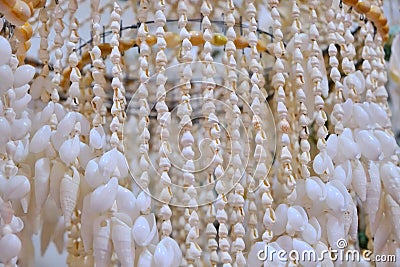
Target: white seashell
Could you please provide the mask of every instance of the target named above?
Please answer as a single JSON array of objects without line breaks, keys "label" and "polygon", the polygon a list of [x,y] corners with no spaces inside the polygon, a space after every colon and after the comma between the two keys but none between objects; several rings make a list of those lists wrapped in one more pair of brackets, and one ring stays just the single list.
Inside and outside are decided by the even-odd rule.
[{"label": "white seashell", "polygon": [[8,233],[3,236],[0,240],[0,252],[1,250],[0,257],[0,261],[5,264],[15,257],[20,253],[22,245],[20,239],[14,234]]},{"label": "white seashell", "polygon": [[399,204],[395,201],[394,200],[390,195],[386,195],[385,198],[386,204],[389,209],[390,214],[390,218],[394,229],[394,236],[396,237],[396,241],[399,242],[400,238],[400,223],[399,225],[400,217],[400,208]]},{"label": "white seashell", "polygon": [[[353,101],[351,99],[347,99],[341,106],[342,106],[343,112],[343,117],[342,121],[344,125],[347,125],[350,121],[352,117],[353,109]],[[342,134],[343,136],[343,133]]]},{"label": "white seashell", "polygon": [[82,213],[81,216],[81,235],[84,248],[86,252],[92,249],[93,247],[93,225],[95,217],[94,213],[91,209],[91,205],[90,201],[91,197],[90,195],[86,195],[83,199]]},{"label": "white seashell", "polygon": [[60,190],[61,180],[63,179],[64,175],[67,171],[68,170],[65,165],[60,162],[56,160],[53,160],[49,179],[50,183],[49,190],[51,195],[55,202],[57,207],[61,208],[60,197]]},{"label": "white seashell", "polygon": [[145,248],[139,256],[137,264],[137,266],[149,267],[153,267],[152,262],[153,264],[153,256],[150,251],[146,248]]},{"label": "white seashell", "polygon": [[129,190],[128,189],[121,186],[118,186],[118,190],[116,200],[118,211],[122,212],[128,215],[129,215],[133,222],[134,222],[139,215],[139,211],[136,205],[136,199],[134,193]]},{"label": "white seashell", "polygon": [[90,132],[90,147],[93,149],[99,149],[104,148],[105,142],[105,136],[104,131],[102,127],[94,127]]},{"label": "white seashell", "polygon": [[345,211],[347,207],[346,204],[348,201],[346,203],[346,196],[344,196],[340,190],[336,187],[338,183],[344,187],[340,182],[339,182],[334,185],[335,184],[331,184],[337,180],[334,180],[329,182],[326,185],[326,189],[327,193],[326,202],[327,206],[333,210],[333,212],[338,213],[341,211]]},{"label": "white seashell", "polygon": [[381,193],[381,184],[380,173],[379,168],[377,164],[373,162],[370,162],[368,170],[370,181],[367,186],[366,201],[366,213],[368,214],[370,222],[373,224],[375,221],[376,215],[378,211]]},{"label": "white seashell", "polygon": [[16,88],[28,83],[32,80],[35,74],[35,69],[33,66],[26,64],[27,65],[23,65],[17,68],[14,73],[14,87]]},{"label": "white seashell", "polygon": [[[11,48],[10,44],[8,40],[2,36],[0,36],[0,65],[7,64],[9,61],[10,60],[12,51]],[[1,28],[3,28],[2,26]]]},{"label": "white seashell", "polygon": [[[63,216],[58,217],[58,221],[55,228],[53,237],[53,241],[59,254],[61,254],[64,248],[64,243],[65,225]],[[82,232],[81,233],[82,235]]]},{"label": "white seashell", "polygon": [[14,161],[20,163],[24,161],[28,155],[29,153],[29,141],[27,141],[26,140],[25,145],[23,141],[19,140],[17,142],[17,147],[16,149],[13,157]]},{"label": "white seashell", "polygon": [[72,166],[74,173],[72,177],[66,174],[64,176],[61,182],[60,189],[60,198],[61,208],[63,213],[64,219],[66,226],[69,226],[71,219],[72,213],[74,210],[76,205],[78,194],[80,181],[80,177],[78,171]]},{"label": "white seashell", "polygon": [[328,248],[326,244],[321,241],[319,241],[314,247],[317,254],[317,255],[321,255],[322,259],[321,264],[321,266],[328,267],[334,267],[334,265],[330,256],[329,254],[323,251],[328,251]]},{"label": "white seashell", "polygon": [[379,141],[381,145],[382,151],[383,152],[385,157],[389,157],[393,155],[398,147],[398,146],[394,137],[394,136],[391,135],[385,132],[380,130],[376,130],[375,132],[374,130],[374,135]]},{"label": "white seashell", "polygon": [[361,152],[363,156],[370,160],[378,160],[380,155],[381,155],[382,151],[380,142],[378,141],[372,133],[366,130],[360,130],[356,135],[356,141]]},{"label": "white seashell", "polygon": [[110,209],[114,203],[115,200],[117,195],[118,187],[118,179],[114,177],[108,181],[108,183],[99,187],[91,193],[91,201],[90,199],[91,207],[92,211],[96,213],[100,213]]},{"label": "white seashell", "polygon": [[300,231],[304,230],[304,227],[308,220],[307,215],[304,209],[300,206],[292,206],[294,207],[289,207],[287,213],[288,221],[286,227],[286,232],[290,234],[294,231]]},{"label": "white seashell", "polygon": [[334,249],[338,249],[338,245],[337,244],[339,239],[345,239],[345,235],[343,222],[339,220],[334,216],[328,213],[327,215],[326,213],[327,220],[327,224],[326,226],[328,239],[330,246]]},{"label": "white seashell", "polygon": [[128,172],[129,170],[127,161],[125,157],[121,152],[116,149],[113,149],[112,152],[113,155],[111,156],[115,157],[116,161],[116,165],[120,174],[120,178],[124,178],[124,177],[128,176]]},{"label": "white seashell", "polygon": [[176,241],[169,237],[166,237],[161,240],[157,245],[154,252],[154,263],[158,266],[164,266],[169,267],[180,266],[182,258],[182,253]]},{"label": "white seashell", "polygon": [[371,122],[370,123],[370,118],[368,113],[364,110],[363,105],[359,103],[355,103],[353,107],[353,119],[354,119],[357,126],[361,129],[365,129],[367,125],[368,126],[369,126]]},{"label": "white seashell", "polygon": [[151,208],[151,197],[146,192],[142,191],[143,192],[140,192],[137,198],[136,203],[137,207],[142,214],[146,214]]},{"label": "white seashell", "polygon": [[30,94],[25,94],[23,97],[13,102],[12,106],[15,112],[19,114],[24,111],[27,107],[32,98]]},{"label": "white seashell", "polygon": [[4,200],[19,200],[25,196],[30,190],[30,184],[28,178],[22,175],[16,175],[7,180],[3,177],[0,176],[0,191],[2,191]]},{"label": "white seashell", "polygon": [[123,267],[133,266],[134,264],[135,247],[132,243],[131,228],[126,224],[120,220],[114,217],[113,216],[111,220],[112,224],[112,240],[114,249],[120,262]]},{"label": "white seashell", "polygon": [[45,123],[49,121],[51,116],[54,112],[54,102],[50,101],[47,105],[42,111],[40,115],[41,120],[44,124]]},{"label": "white seashell", "polygon": [[288,218],[288,208],[287,204],[279,204],[275,211],[276,221],[280,223],[275,223],[271,228],[275,235],[278,236],[284,233],[286,229],[286,226]]},{"label": "white seashell", "polygon": [[62,119],[58,118],[59,122],[58,126],[57,127],[57,134],[62,137],[68,136],[74,128],[77,118],[77,116],[75,112],[68,112]]},{"label": "white seashell", "polygon": [[76,113],[76,121],[80,122],[81,128],[81,135],[85,135],[84,136],[88,135],[91,128],[90,125],[91,125],[87,118],[82,114],[80,113]]},{"label": "white seashell", "polygon": [[37,160],[35,164],[35,176],[34,180],[35,184],[35,195],[37,212],[40,213],[45,201],[46,201],[49,193],[50,184],[49,180],[50,174],[50,160],[47,158],[42,158],[38,160]]},{"label": "white seashell", "polygon": [[316,177],[309,177],[311,178],[307,178],[306,181],[305,186],[307,195],[311,200],[316,201],[323,201],[326,197],[326,192],[324,183],[318,178]]},{"label": "white seashell", "polygon": [[148,246],[151,242],[156,236],[157,232],[157,226],[156,226],[154,214],[151,214],[147,215],[142,215],[137,218],[133,226],[132,231],[132,235],[135,242],[138,246],[144,247]]},{"label": "white seashell", "polygon": [[112,249],[112,245],[110,237],[111,237],[111,229],[109,220],[102,217],[98,217],[93,224],[93,228],[94,232],[93,237],[93,251],[95,262],[95,266],[107,267],[112,265],[111,263]]},{"label": "white seashell", "polygon": [[24,223],[21,218],[14,216],[13,217],[9,225],[11,228],[13,233],[18,233],[22,231],[24,227]]},{"label": "white seashell", "polygon": [[388,119],[388,116],[386,112],[379,104],[372,102],[370,103],[369,104],[369,109],[371,117],[373,121],[374,122],[379,124],[380,125],[384,126],[386,123]]},{"label": "white seashell", "polygon": [[353,169],[353,175],[352,184],[353,188],[357,194],[363,202],[366,200],[367,184],[367,179],[366,174],[364,168],[362,164],[359,160],[355,160],[354,162]]},{"label": "white seashell", "polygon": [[[308,243],[297,238],[293,238],[293,249],[297,251],[300,254],[298,255],[302,255],[306,252],[312,254],[310,253],[315,253],[315,252],[312,246],[311,247]],[[299,263],[303,265],[301,266],[312,266],[316,265],[312,262],[314,261],[306,261],[308,260],[300,257]]]},{"label": "white seashell", "polygon": [[76,135],[74,137],[67,140],[62,144],[59,150],[60,158],[64,163],[68,165],[74,162],[78,156],[80,152],[80,142],[79,137],[80,136]]},{"label": "white seashell", "polygon": [[85,180],[92,188],[96,188],[102,184],[107,182],[108,178],[103,177],[100,173],[99,170],[98,163],[97,165],[96,159],[91,159],[86,166],[85,173]]},{"label": "white seashell", "polygon": [[[374,237],[373,243],[374,251],[377,253],[382,254],[384,247],[388,241],[392,232],[392,228],[393,226],[388,214],[386,214],[382,216],[377,228],[375,232],[372,233]],[[398,224],[398,222],[395,223]]]},{"label": "white seashell", "polygon": [[80,150],[78,158],[80,163],[81,167],[85,169],[88,163],[94,156],[91,150],[88,145],[82,142],[80,142]]},{"label": "white seashell", "polygon": [[33,153],[39,153],[46,149],[46,145],[47,147],[49,144],[51,132],[51,129],[49,125],[44,125],[36,132],[32,139],[30,143],[30,151]]},{"label": "white seashell", "polygon": [[281,236],[279,236],[276,241],[276,242],[283,250],[288,251],[292,250],[293,248],[293,241],[292,237],[285,235]]},{"label": "white seashell", "polygon": [[100,159],[98,164],[99,166],[100,173],[105,177],[109,178],[113,173],[116,167],[117,163],[117,159],[114,152],[115,152],[116,148],[113,149],[103,154]]},{"label": "white seashell", "polygon": [[333,180],[335,180],[339,181],[347,188],[349,188],[352,180],[352,167],[349,159],[343,163],[337,166],[336,167],[333,174]]},{"label": "white seashell", "polygon": [[336,134],[330,134],[327,140],[327,144],[326,142],[327,148],[326,146],[327,153],[332,159],[336,157],[338,146],[338,138]]},{"label": "white seashell", "polygon": [[0,84],[0,95],[3,95],[6,91],[7,90],[13,86],[14,78],[13,73],[9,65],[0,65],[0,80],[2,81]]},{"label": "white seashell", "polygon": [[[259,260],[258,258],[259,254],[257,254],[261,251],[265,251],[263,252],[265,253],[266,244],[263,242],[256,242],[251,248],[249,252],[248,259],[247,264],[248,262],[248,266],[250,266],[259,267],[263,265],[263,261]],[[259,256],[264,257],[263,253]]]},{"label": "white seashell", "polygon": [[[16,140],[19,139],[23,139],[26,135],[30,129],[31,125],[31,120],[27,118],[23,118],[19,119],[15,119],[12,123],[11,128],[11,135],[12,139]],[[20,113],[23,111],[18,111],[15,109],[13,110],[16,112]],[[22,114],[21,117],[23,116]]]},{"label": "white seashell", "polygon": [[21,98],[27,94],[30,88],[31,87],[27,84],[26,84],[22,86],[17,88],[14,88],[14,91],[16,99],[20,99]]},{"label": "white seashell", "polygon": [[388,162],[381,167],[381,171],[380,172],[382,181],[386,192],[390,194],[394,200],[398,203],[400,203],[400,172],[399,167],[390,162]]}]

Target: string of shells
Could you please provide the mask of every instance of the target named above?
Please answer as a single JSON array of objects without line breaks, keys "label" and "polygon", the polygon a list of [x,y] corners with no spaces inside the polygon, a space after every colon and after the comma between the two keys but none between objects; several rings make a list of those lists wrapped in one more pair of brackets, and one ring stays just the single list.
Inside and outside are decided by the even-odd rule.
[{"label": "string of shells", "polygon": [[[388,22],[383,11],[383,1],[367,0],[302,0],[280,1],[239,0],[113,1],[91,0],[0,0],[0,266],[36,266],[35,249],[47,257],[46,251],[54,244],[63,265],[80,266],[374,266],[363,257],[358,263],[333,258],[323,251],[369,251],[375,255],[400,255],[400,179],[399,152],[392,126],[397,114],[391,110],[387,82],[398,77],[398,54],[386,65],[384,45],[390,39]],[[290,251],[317,253],[323,257],[316,260],[288,257]],[[261,251],[286,251],[284,258],[259,258]],[[376,264],[380,266],[398,266],[394,261]],[[394,51],[398,51],[398,38],[393,41]]]}]

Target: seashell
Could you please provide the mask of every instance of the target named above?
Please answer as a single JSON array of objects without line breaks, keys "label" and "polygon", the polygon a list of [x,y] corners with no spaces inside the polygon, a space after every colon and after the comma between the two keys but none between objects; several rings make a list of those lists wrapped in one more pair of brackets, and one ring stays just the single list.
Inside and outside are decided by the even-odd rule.
[{"label": "seashell", "polygon": [[140,192],[137,198],[136,203],[137,207],[142,214],[144,214],[148,213],[149,210],[150,212],[151,206],[151,198],[148,194],[148,193],[143,191],[141,192]]},{"label": "seashell", "polygon": [[374,130],[374,135],[380,143],[381,145],[382,151],[385,157],[389,157],[393,155],[398,147],[398,146],[394,137],[394,136],[391,135],[385,132],[380,130],[376,130],[375,132]]},{"label": "seashell", "polygon": [[45,123],[49,121],[51,116],[54,112],[54,102],[50,101],[47,105],[42,111],[40,115],[41,116],[41,120],[44,124]]},{"label": "seashell", "polygon": [[328,267],[334,267],[334,265],[330,256],[325,252],[323,251],[327,251],[329,250],[325,243],[324,243],[321,241],[319,241],[315,246],[314,244],[314,248],[317,254],[317,255],[321,255],[321,266]]},{"label": "seashell", "polygon": [[14,80],[14,78],[12,70],[9,65],[0,65],[0,80],[2,81],[0,85],[0,95],[3,95],[8,89],[12,88]]},{"label": "seashell", "polygon": [[89,132],[91,128],[90,124],[91,125],[86,117],[80,113],[76,113],[76,121],[79,122],[80,122],[81,130],[80,134],[85,136],[89,135]]},{"label": "seashell", "polygon": [[[63,216],[58,217],[58,221],[55,228],[53,237],[53,241],[59,254],[61,254],[64,248],[64,244],[65,224]],[[83,234],[82,230],[81,232],[81,236]]]},{"label": "seashell", "polygon": [[21,218],[14,216],[13,215],[11,222],[9,224],[12,230],[12,233],[18,233],[22,231],[24,227],[24,224]]},{"label": "seashell", "polygon": [[22,175],[17,175],[7,179],[3,178],[5,177],[0,177],[0,189],[3,193],[3,196],[4,200],[19,200],[25,196],[30,190],[30,184],[28,178]]},{"label": "seashell", "polygon": [[39,153],[45,150],[46,146],[48,146],[50,140],[51,130],[50,126],[48,125],[44,125],[36,132],[31,141],[29,147],[31,152],[34,153]]},{"label": "seashell", "polygon": [[105,177],[109,178],[113,173],[117,164],[117,160],[115,156],[115,152],[116,148],[113,149],[103,154],[100,159],[98,164],[100,173]]},{"label": "seashell", "polygon": [[303,208],[300,206],[292,206],[294,207],[289,207],[287,212],[288,220],[286,227],[286,232],[290,234],[294,231],[300,231],[304,230],[304,227],[308,220],[307,215]]},{"label": "seashell", "polygon": [[[13,140],[23,139],[26,135],[30,129],[31,125],[31,120],[27,118],[22,118],[20,119],[16,119],[12,122],[11,129],[12,133],[11,135]],[[14,109],[15,112],[21,113],[22,111],[23,110],[18,111],[16,110],[18,109]],[[24,110],[25,108],[22,109]]]},{"label": "seashell", "polygon": [[326,186],[327,195],[326,199],[326,203],[329,208],[333,210],[333,212],[337,213],[345,211],[347,208],[348,202],[347,195],[343,195],[343,189],[342,191],[337,187],[343,187],[346,192],[347,192],[346,188],[344,188],[344,185],[339,182],[335,180],[334,180],[327,183]]},{"label": "seashell", "polygon": [[399,167],[390,162],[388,162],[381,167],[381,171],[380,172],[382,181],[386,192],[391,195],[394,200],[398,203],[400,203],[400,172]]},{"label": "seashell", "polygon": [[396,237],[397,243],[400,239],[400,224],[398,223],[400,220],[400,208],[399,204],[395,201],[394,200],[390,195],[386,195],[385,198],[386,204],[389,210],[391,216],[390,217],[392,224],[394,228],[394,236]]},{"label": "seashell", "polygon": [[[261,256],[261,258],[265,256],[265,257],[268,255],[264,255],[262,254],[266,253],[266,249],[267,245],[263,242],[256,242],[251,248],[249,252],[248,259],[247,264],[248,262],[248,266],[250,266],[259,267],[263,265],[263,261],[262,261],[257,257],[260,256]],[[258,252],[262,251],[265,253],[260,253]]]},{"label": "seashell", "polygon": [[134,264],[135,247],[132,243],[131,228],[126,224],[120,220],[114,217],[111,218],[112,228],[112,235],[111,233],[113,245],[116,254],[123,267],[133,266]]},{"label": "seashell", "polygon": [[60,189],[61,181],[63,178],[68,169],[67,170],[66,166],[57,160],[53,160],[51,169],[49,177],[50,177],[49,180],[50,184],[49,189],[51,197],[53,198],[55,202],[57,207],[61,208],[60,197]]},{"label": "seashell", "polygon": [[58,118],[59,122],[58,126],[57,127],[57,134],[62,137],[68,136],[72,131],[74,128],[77,118],[76,112],[68,112],[62,119]]},{"label": "seashell", "polygon": [[29,153],[29,145],[27,144],[28,140],[24,145],[23,141],[19,140],[15,143],[17,143],[17,147],[16,149],[13,158],[15,163],[16,162],[20,163],[22,162],[26,159]]},{"label": "seashell", "polygon": [[93,247],[93,224],[95,219],[95,215],[93,211],[91,209],[91,205],[90,201],[91,199],[91,195],[87,195],[83,198],[83,202],[81,218],[81,235],[84,248],[86,252],[91,250]]},{"label": "seashell", "polygon": [[[306,242],[297,238],[293,238],[293,250],[296,250],[299,254],[300,255],[304,255],[305,252],[310,253],[312,256],[312,253],[316,253],[315,252],[312,246],[311,246]],[[305,258],[300,257],[299,263],[303,266],[314,266],[314,263],[311,261],[307,261],[307,259]]]},{"label": "seashell", "polygon": [[367,180],[366,175],[364,168],[362,164],[359,160],[355,160],[353,164],[353,173],[352,186],[356,193],[364,203],[365,199],[366,201],[367,184]]},{"label": "seashell", "polygon": [[129,190],[119,185],[118,188],[116,199],[117,206],[119,211],[129,215],[133,222],[134,222],[139,215],[139,211],[136,204],[136,199],[134,193]]},{"label": "seashell", "polygon": [[326,147],[327,153],[329,156],[329,157],[333,159],[336,156],[338,147],[338,138],[336,134],[330,134],[327,140]]},{"label": "seashell", "polygon": [[43,211],[43,224],[41,233],[40,238],[41,243],[40,247],[41,251],[41,255],[43,256],[49,244],[55,230],[60,212],[58,208],[52,198],[50,198],[45,204]]},{"label": "seashell", "polygon": [[108,183],[99,187],[91,193],[91,201],[90,199],[91,206],[91,210],[96,213],[100,213],[110,209],[112,206],[116,198],[118,189],[118,179],[114,177],[108,181]]},{"label": "seashell", "polygon": [[[342,155],[347,159],[352,159],[359,158],[360,151],[359,144],[355,142],[351,139],[344,136],[342,132],[342,136],[339,137],[339,149],[340,151],[344,151],[346,152]],[[343,131],[345,132],[348,128],[347,128]],[[338,154],[337,157],[335,158],[338,158]]]},{"label": "seashell", "polygon": [[307,178],[306,181],[305,186],[307,195],[311,200],[316,201],[321,201],[325,200],[326,196],[325,184],[318,178],[316,177],[309,177],[311,178]]},{"label": "seashell", "polygon": [[35,176],[34,180],[35,186],[35,195],[37,212],[40,213],[45,201],[46,201],[49,193],[50,181],[49,183],[50,171],[50,160],[47,158],[42,158],[38,160],[37,160],[35,164]]},{"label": "seashell", "polygon": [[17,257],[21,250],[22,245],[20,240],[15,234],[7,233],[0,240],[0,251],[3,253],[0,253],[0,261],[5,264],[15,257]]},{"label": "seashell", "polygon": [[14,216],[14,211],[12,207],[11,202],[7,201],[8,202],[4,202],[0,196],[0,213],[1,217],[5,224],[10,224]]},{"label": "seashell", "polygon": [[78,158],[80,163],[81,167],[85,169],[88,163],[94,156],[89,146],[82,142],[80,142],[80,150]]},{"label": "seashell", "polygon": [[103,127],[99,126],[94,128],[90,131],[90,140],[89,144],[92,149],[100,149],[104,148],[106,141],[105,135]]},{"label": "seashell", "polygon": [[314,245],[315,244],[318,242],[321,237],[321,227],[319,224],[318,220],[314,217],[312,217],[309,222],[310,223],[306,223],[304,229],[301,234],[303,239],[310,244]]},{"label": "seashell", "polygon": [[23,65],[17,68],[14,73],[14,87],[17,88],[29,83],[33,78],[35,74],[35,69],[33,66],[26,64],[27,65]]},{"label": "seashell", "polygon": [[386,112],[379,104],[372,102],[369,104],[370,117],[371,116],[373,122],[377,123],[380,125],[384,126],[386,123],[388,119],[388,116]]},{"label": "seashell", "polygon": [[120,174],[119,178],[120,177],[122,178],[128,176],[128,165],[127,161],[125,157],[121,152],[116,149],[113,149],[112,152],[114,158],[115,156],[116,160],[116,165]]},{"label": "seashell", "polygon": [[286,204],[279,204],[275,211],[276,221],[280,223],[277,223],[273,224],[271,228],[275,235],[278,236],[284,233],[285,232],[288,218],[288,205]]},{"label": "seashell", "polygon": [[0,36],[0,66],[8,63],[11,57],[11,54],[12,52],[10,44],[8,40],[2,36]]},{"label": "seashell", "polygon": [[137,246],[145,247],[148,246],[151,242],[156,236],[157,232],[157,228],[155,220],[154,214],[151,214],[147,215],[142,215],[137,218],[133,226],[132,231],[132,236]]},{"label": "seashell", "polygon": [[98,217],[93,224],[93,232],[94,230],[93,239],[93,253],[95,262],[95,266],[107,267],[112,265],[111,263],[112,249],[112,245],[110,237],[111,237],[111,228],[109,220],[102,217]]},{"label": "seashell", "polygon": [[169,237],[166,237],[161,240],[157,245],[154,252],[154,262],[156,265],[170,267],[176,266],[180,266],[182,258],[182,253],[179,246],[176,241]]},{"label": "seashell", "polygon": [[326,213],[327,221],[326,227],[327,231],[327,235],[330,246],[334,249],[338,249],[338,240],[346,238],[345,237],[344,226],[342,222],[340,221],[334,216],[328,213],[327,215]]},{"label": "seashell", "polygon": [[371,124],[371,121],[369,115],[365,110],[363,107],[363,105],[359,103],[355,103],[353,107],[353,119],[355,120],[355,124],[361,129],[364,129]]},{"label": "seashell", "polygon": [[140,254],[138,259],[137,266],[150,267],[152,267],[153,260],[153,256],[150,251],[146,248]]},{"label": "seashell", "polygon": [[85,173],[85,180],[92,188],[96,188],[102,184],[107,182],[108,178],[103,177],[100,173],[99,170],[98,164],[97,163],[97,159],[91,159],[86,166]]},{"label": "seashell", "polygon": [[333,174],[333,180],[335,180],[339,181],[347,188],[349,188],[352,181],[352,167],[349,159],[343,163],[337,166],[336,167]]},{"label": "seashell", "polygon": [[66,140],[61,146],[59,150],[60,158],[64,163],[68,165],[74,162],[78,156],[80,152],[80,142],[79,137],[80,136],[76,135],[74,137]]},{"label": "seashell", "polygon": [[[384,247],[388,241],[392,232],[392,228],[393,226],[388,214],[384,214],[381,218],[377,227],[376,231],[372,233],[374,237],[373,243],[374,251],[377,253],[381,254],[383,251]],[[398,224],[398,222],[395,223]]]},{"label": "seashell", "polygon": [[380,155],[381,155],[382,151],[380,143],[375,137],[372,133],[366,130],[360,130],[356,135],[356,141],[361,152],[363,156],[364,156],[370,160],[378,160]]},{"label": "seashell", "polygon": [[60,201],[66,227],[68,228],[71,220],[72,212],[74,211],[76,204],[78,195],[80,180],[80,176],[77,170],[72,166],[74,173],[72,177],[67,174],[65,174],[61,182],[60,189]]},{"label": "seashell", "polygon": [[368,170],[370,181],[367,186],[366,201],[366,212],[368,215],[369,219],[372,224],[375,222],[376,215],[378,211],[381,193],[381,184],[380,173],[379,168],[377,164],[373,162],[370,162]]}]

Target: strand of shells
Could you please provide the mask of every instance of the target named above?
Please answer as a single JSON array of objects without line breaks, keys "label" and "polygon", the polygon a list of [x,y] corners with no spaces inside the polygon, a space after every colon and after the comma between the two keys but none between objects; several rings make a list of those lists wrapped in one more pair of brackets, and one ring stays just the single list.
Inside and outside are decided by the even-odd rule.
[{"label": "strand of shells", "polygon": [[[353,265],[340,260],[335,261],[322,252],[331,248],[339,251],[368,249],[377,255],[400,255],[400,184],[399,149],[392,132],[390,118],[394,116],[388,106],[387,77],[383,47],[388,31],[381,0],[306,1],[247,0],[242,3],[230,0],[110,2],[79,0],[0,0],[0,89],[0,266],[35,266],[33,235],[39,234],[41,254],[45,253],[52,241],[69,266],[318,266]],[[270,251],[312,251],[324,256],[323,261],[259,259],[259,252],[266,248]],[[278,129],[270,127],[267,104],[271,104]],[[126,21],[132,21],[132,11],[139,24],[126,26]],[[367,248],[360,240],[364,233],[368,239]],[[346,240],[346,248],[339,247],[338,240]],[[276,145],[277,153],[273,164],[274,153],[269,150]],[[200,86],[196,85],[199,72],[202,76]],[[203,174],[197,170],[209,163]],[[360,266],[372,266],[363,259]],[[382,266],[397,266],[395,262]]]}]

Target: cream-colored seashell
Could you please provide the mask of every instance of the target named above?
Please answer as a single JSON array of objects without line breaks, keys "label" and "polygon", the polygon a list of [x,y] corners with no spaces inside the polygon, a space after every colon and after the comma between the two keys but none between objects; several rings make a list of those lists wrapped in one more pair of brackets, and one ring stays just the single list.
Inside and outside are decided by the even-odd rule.
[{"label": "cream-colored seashell", "polygon": [[91,209],[91,205],[90,201],[91,199],[91,195],[87,195],[83,198],[83,202],[81,218],[81,236],[84,248],[86,252],[91,250],[93,247],[93,224],[95,220],[95,216],[96,217],[94,213]]},{"label": "cream-colored seashell", "polygon": [[47,158],[42,158],[38,160],[37,160],[35,164],[35,175],[34,179],[35,185],[35,195],[37,212],[40,213],[45,201],[46,201],[49,194],[50,182],[49,180],[50,176],[50,160]]},{"label": "cream-colored seashell", "polygon": [[66,226],[69,226],[71,219],[72,213],[75,208],[78,196],[80,180],[80,176],[77,170],[72,166],[74,172],[72,177],[67,174],[65,174],[61,182],[60,189],[60,199],[61,207],[63,214]]},{"label": "cream-colored seashell", "polygon": [[2,36],[0,38],[0,48],[1,46],[0,53],[0,66],[4,64],[8,63],[9,59],[10,61],[12,51],[11,48],[10,44],[8,40]]},{"label": "cream-colored seashell", "polygon": [[57,127],[57,132],[61,137],[67,136],[71,133],[77,120],[77,116],[75,112],[69,112],[60,120],[57,115],[57,117],[59,120],[60,121]]},{"label": "cream-colored seashell", "polygon": [[110,209],[114,203],[117,194],[118,188],[118,179],[114,177],[108,181],[108,183],[99,187],[91,193],[91,201],[90,199],[91,207],[92,211],[96,213],[100,213]]},{"label": "cream-colored seashell", "polygon": [[12,71],[12,70],[9,65],[0,65],[0,78],[2,82],[0,86],[0,92],[2,96],[6,91],[7,90],[13,86],[14,78]]},{"label": "cream-colored seashell", "polygon": [[19,238],[14,234],[8,233],[3,236],[0,240],[0,252],[1,250],[0,256],[0,260],[2,263],[7,264],[8,262],[19,254],[21,250],[21,242]]},{"label": "cream-colored seashell", "polygon": [[85,180],[92,188],[96,188],[102,184],[107,182],[108,178],[104,177],[100,174],[98,165],[96,161],[98,160],[96,159],[91,159],[86,166],[85,173]]},{"label": "cream-colored seashell", "polygon": [[50,126],[48,125],[44,125],[36,132],[31,141],[29,147],[31,152],[34,153],[39,153],[45,150],[46,146],[48,146],[50,140],[51,130]]},{"label": "cream-colored seashell", "polygon": [[336,167],[333,174],[333,180],[337,180],[341,182],[346,188],[350,188],[350,183],[351,185],[353,175],[351,162],[352,161],[348,160],[343,163],[337,166]]},{"label": "cream-colored seashell", "polygon": [[80,153],[79,151],[78,159],[82,168],[86,169],[88,163],[94,156],[91,149],[90,149],[88,145],[83,142],[80,142]]},{"label": "cream-colored seashell", "polygon": [[377,253],[382,254],[384,248],[388,241],[391,234],[392,234],[392,230],[393,226],[388,214],[384,214],[381,218],[377,227],[376,231],[372,233],[374,237],[373,243],[374,251]]},{"label": "cream-colored seashell", "polygon": [[372,102],[370,104],[369,102],[369,107],[370,115],[373,121],[374,122],[379,124],[380,125],[384,126],[386,123],[388,119],[388,116],[386,112],[379,104]]},{"label": "cream-colored seashell", "polygon": [[131,228],[126,224],[120,220],[115,217],[111,217],[112,238],[113,246],[118,258],[121,263],[121,266],[127,267],[128,266],[133,266],[134,263],[135,247],[132,243]]},{"label": "cream-colored seashell", "polygon": [[359,160],[355,160],[353,163],[353,175],[352,184],[353,188],[357,194],[363,202],[366,200],[367,186],[367,179],[366,174],[364,168],[362,164]]},{"label": "cream-colored seashell", "polygon": [[58,217],[58,221],[55,228],[53,237],[53,241],[59,254],[61,254],[64,248],[64,243],[65,245],[64,239],[65,229],[65,225],[63,216]]},{"label": "cream-colored seashell", "polygon": [[[311,246],[306,242],[297,238],[293,238],[293,249],[297,251],[300,254],[298,255],[303,255],[305,252],[310,253],[315,253],[315,252],[312,246]],[[303,259],[300,257],[299,263],[303,265],[301,266],[315,266],[313,262],[308,260],[304,258]]]},{"label": "cream-colored seashell", "polygon": [[99,149],[104,148],[106,141],[104,130],[102,126],[101,126],[93,128],[90,132],[90,147],[94,149]]},{"label": "cream-colored seashell", "polygon": [[40,244],[41,251],[41,255],[43,256],[50,242],[56,227],[58,221],[58,217],[61,215],[59,210],[54,201],[51,197],[45,204],[43,211],[43,223],[42,230],[40,236],[41,246]]},{"label": "cream-colored seashell", "polygon": [[326,244],[321,241],[319,241],[315,246],[314,244],[314,248],[317,254],[317,255],[321,255],[322,259],[321,264],[326,267],[334,267],[334,265],[330,256],[325,252],[323,251],[328,251],[328,248]]},{"label": "cream-colored seashell", "polygon": [[6,224],[10,224],[14,216],[14,211],[12,207],[11,202],[7,201],[3,201],[1,197],[0,198],[0,214],[2,219]]},{"label": "cream-colored seashell", "polygon": [[371,123],[370,117],[366,110],[363,107],[365,106],[359,103],[355,103],[353,107],[353,119],[358,128],[362,129],[366,129]]},{"label": "cream-colored seashell", "polygon": [[111,228],[110,221],[102,216],[97,218],[93,224],[93,232],[94,230],[93,239],[93,253],[95,262],[95,266],[99,266],[104,267],[111,266],[112,247],[111,236]]},{"label": "cream-colored seashell", "polygon": [[137,198],[136,203],[137,207],[142,214],[146,214],[150,211],[151,207],[151,198],[148,194],[148,193],[143,191],[141,192],[140,192]]},{"label": "cream-colored seashell", "polygon": [[157,226],[156,226],[154,214],[151,214],[147,215],[142,215],[137,218],[133,226],[132,231],[132,235],[134,240],[137,245],[143,247],[148,246],[155,237],[156,237],[157,233]]}]

